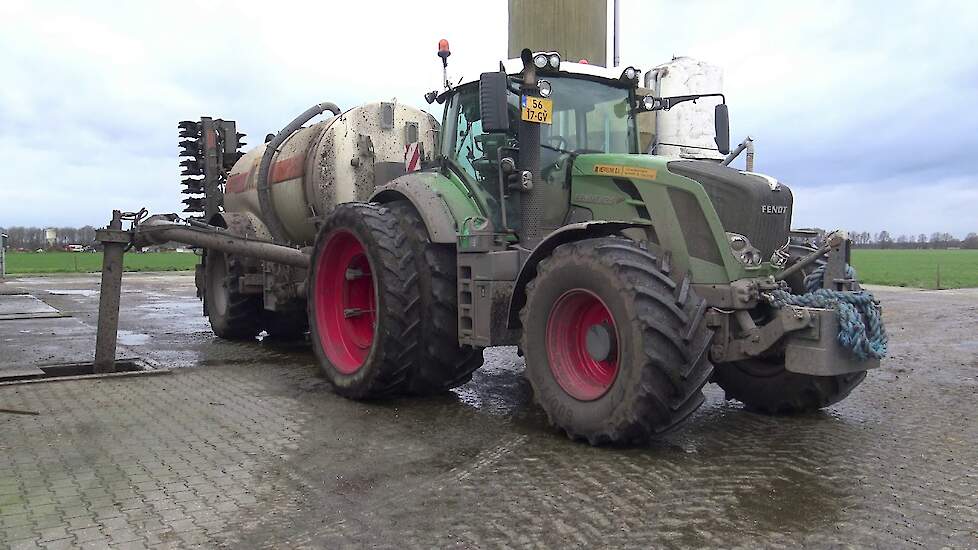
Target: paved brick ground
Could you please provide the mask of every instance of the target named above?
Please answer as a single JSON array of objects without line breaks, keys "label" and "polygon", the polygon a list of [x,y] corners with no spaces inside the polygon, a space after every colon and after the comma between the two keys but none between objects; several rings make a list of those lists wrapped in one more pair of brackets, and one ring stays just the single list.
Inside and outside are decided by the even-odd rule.
[{"label": "paved brick ground", "polygon": [[[359,404],[336,397],[318,376],[308,350],[265,343],[230,344],[207,337],[194,308],[189,278],[130,279],[122,326],[132,334],[130,349],[150,359],[199,366],[160,376],[0,387],[0,408],[38,411],[38,416],[0,414],[0,540],[13,548],[316,547],[566,547],[595,545],[621,547],[978,547],[978,380],[978,346],[972,325],[978,317],[978,293],[881,292],[893,340],[892,355],[849,399],[822,414],[775,419],[746,412],[711,387],[706,404],[683,431],[656,445],[638,449],[595,449],[568,441],[548,428],[521,376],[522,363],[508,350],[492,350],[474,382],[443,398]],[[40,287],[91,285],[84,281],[35,283],[22,283],[46,301],[86,322],[91,319],[90,295],[47,295]]]}]

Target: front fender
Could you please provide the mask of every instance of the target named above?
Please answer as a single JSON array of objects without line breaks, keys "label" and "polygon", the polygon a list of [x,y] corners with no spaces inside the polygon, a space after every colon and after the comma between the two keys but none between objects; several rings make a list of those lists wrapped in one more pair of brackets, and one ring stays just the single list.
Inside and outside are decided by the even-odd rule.
[{"label": "front fender", "polygon": [[509,305],[508,312],[507,328],[516,328],[520,327],[519,313],[526,301],[525,286],[536,276],[538,263],[544,258],[550,255],[557,246],[570,242],[590,238],[604,237],[619,233],[623,230],[631,228],[650,228],[652,224],[618,221],[589,221],[566,225],[551,233],[535,247],[523,264],[517,277]]}]

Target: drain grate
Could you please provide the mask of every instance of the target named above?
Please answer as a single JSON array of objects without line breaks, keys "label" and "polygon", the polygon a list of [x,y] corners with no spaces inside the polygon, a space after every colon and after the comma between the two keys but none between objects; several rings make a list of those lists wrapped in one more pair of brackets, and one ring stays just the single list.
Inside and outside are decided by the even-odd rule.
[{"label": "drain grate", "polygon": [[0,369],[0,385],[50,381],[113,377],[144,374],[158,374],[169,372],[169,369],[159,369],[140,359],[120,359],[115,362],[115,371],[110,373],[95,373],[94,362],[66,363],[38,366],[20,367],[9,369]]}]

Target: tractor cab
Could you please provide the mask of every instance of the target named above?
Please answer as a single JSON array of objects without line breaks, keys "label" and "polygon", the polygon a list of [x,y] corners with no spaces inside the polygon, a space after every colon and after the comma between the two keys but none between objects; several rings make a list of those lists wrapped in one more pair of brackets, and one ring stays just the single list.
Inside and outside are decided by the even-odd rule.
[{"label": "tractor cab", "polygon": [[[537,151],[539,167],[530,183],[546,195],[545,223],[553,227],[561,226],[569,208],[571,169],[578,155],[596,153],[639,154],[636,118],[638,71],[631,67],[620,71],[579,63],[563,62],[556,53],[538,53],[533,56],[537,81],[530,92],[525,85],[524,64],[520,58],[501,63],[500,71],[468,79],[438,95],[437,100],[445,103],[440,146],[444,167],[474,191],[484,203],[493,227],[519,232],[517,206],[510,191],[517,187],[527,167],[526,135],[521,140],[520,131],[539,132]],[[497,119],[486,125],[484,112],[494,100]],[[487,77],[499,83],[496,97],[488,98]]]}]

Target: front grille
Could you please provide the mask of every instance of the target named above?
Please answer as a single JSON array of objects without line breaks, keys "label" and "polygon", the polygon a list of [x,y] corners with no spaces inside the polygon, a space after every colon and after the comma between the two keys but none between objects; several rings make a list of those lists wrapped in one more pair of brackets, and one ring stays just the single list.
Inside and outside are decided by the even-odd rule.
[{"label": "front grille", "polygon": [[693,179],[702,185],[710,198],[725,230],[747,236],[752,245],[759,249],[765,261],[788,240],[793,200],[790,189],[782,184],[776,191],[761,177],[746,174],[716,163],[705,161],[672,161],[667,164],[669,171]]}]

